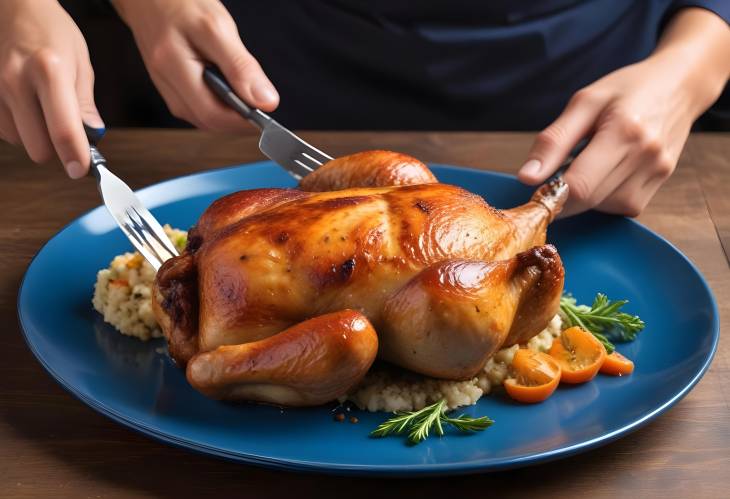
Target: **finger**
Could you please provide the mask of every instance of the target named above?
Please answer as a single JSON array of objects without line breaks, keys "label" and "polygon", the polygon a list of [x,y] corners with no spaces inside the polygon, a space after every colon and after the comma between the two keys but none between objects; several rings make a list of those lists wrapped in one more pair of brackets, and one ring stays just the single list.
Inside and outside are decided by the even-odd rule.
[{"label": "finger", "polygon": [[20,137],[19,135],[12,117],[12,113],[5,103],[0,102],[0,140],[3,140],[11,144],[16,145],[20,144]]},{"label": "finger", "polygon": [[[570,196],[564,210],[565,216],[585,211],[597,205],[599,200],[596,196],[601,194],[597,190],[611,173],[621,165],[627,155],[628,147],[616,134],[609,130],[599,130],[593,137],[586,147],[573,162],[564,175],[564,179],[568,185]],[[621,179],[621,173],[617,172],[617,181]]]},{"label": "finger", "polygon": [[176,88],[155,72],[149,73],[154,84],[172,115],[179,119],[187,121],[198,128],[204,127],[194,116],[189,106],[183,102]]},{"label": "finger", "polygon": [[660,187],[672,173],[676,162],[666,158],[657,158],[650,150],[636,156],[632,170],[633,174],[628,177],[607,196],[596,208],[601,211],[634,217],[640,214]]},{"label": "finger", "polygon": [[88,171],[90,159],[89,144],[85,134],[74,81],[67,71],[57,71],[55,72],[39,72],[36,77],[36,87],[39,99],[50,137],[56,152],[69,176],[74,179],[83,177]]},{"label": "finger", "polygon": [[644,172],[638,171],[633,175],[624,181],[616,190],[597,206],[598,210],[603,212],[634,217],[638,216],[645,208],[666,179],[659,176],[647,176]]},{"label": "finger", "polygon": [[[602,202],[609,196],[633,174],[636,167],[636,161],[632,161],[629,157],[625,157],[616,167],[609,171],[608,175],[599,183],[592,195],[590,204],[594,207],[598,205]],[[565,218],[579,213],[585,211],[591,207],[584,203],[577,202],[573,199],[568,201],[566,205],[559,215],[559,218]]]},{"label": "finger", "polygon": [[223,22],[212,26],[204,23],[190,42],[205,58],[218,66],[232,87],[243,100],[253,106],[266,111],[273,111],[279,105],[279,94],[257,61],[244,46],[232,20],[231,23]]},{"label": "finger", "polygon": [[205,87],[202,76],[203,64],[190,46],[188,41],[182,37],[177,35],[158,42],[157,48],[144,59],[149,70],[149,74],[172,114],[176,117],[189,122],[200,129],[237,130],[248,126],[244,119],[230,109],[222,105]]},{"label": "finger", "polygon": [[94,75],[93,70],[89,64],[81,63],[77,69],[75,87],[79,108],[83,122],[92,127],[97,128],[103,128],[105,125],[96,106],[94,96]]},{"label": "finger", "polygon": [[[203,78],[204,64],[190,52],[181,54],[170,62],[162,77],[165,81],[164,87],[175,92],[179,103],[186,103],[184,114],[199,128],[223,131],[233,131],[245,129],[250,126],[246,120],[224,104],[208,90]],[[171,82],[175,82],[174,88]]]},{"label": "finger", "polygon": [[37,163],[43,163],[53,158],[53,147],[43,118],[43,114],[39,103],[31,88],[26,86],[21,92],[11,96],[13,104],[11,108],[12,116],[22,144],[31,160]]},{"label": "finger", "polygon": [[664,179],[668,178],[674,169],[674,164],[660,149],[653,147],[640,148],[628,145],[627,150],[627,155],[616,168],[612,170],[609,174],[597,187],[592,196],[593,205],[598,206],[613,193],[619,189],[631,177],[635,174],[639,174],[639,178],[644,178],[647,183],[651,177],[657,177]]},{"label": "finger", "polygon": [[530,185],[535,185],[543,182],[557,170],[568,156],[571,150],[586,136],[592,131],[602,108],[603,102],[588,91],[584,90],[575,94],[559,117],[550,125],[538,134],[527,156],[527,160],[518,172],[519,180]]}]

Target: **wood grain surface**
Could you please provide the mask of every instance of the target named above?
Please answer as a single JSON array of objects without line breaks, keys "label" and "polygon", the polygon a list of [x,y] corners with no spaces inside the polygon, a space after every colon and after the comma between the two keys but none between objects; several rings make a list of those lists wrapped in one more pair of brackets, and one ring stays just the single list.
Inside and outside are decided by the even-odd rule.
[{"label": "wood grain surface", "polygon": [[[48,376],[24,343],[16,318],[16,300],[20,281],[31,258],[50,237],[71,220],[100,203],[94,180],[87,178],[75,182],[66,179],[58,165],[36,166],[19,150],[0,143],[0,359],[0,497],[201,497],[209,494],[224,497],[377,497],[381,496],[460,497],[506,496],[511,497],[672,497],[712,498],[729,497],[730,483],[730,340],[723,338],[710,371],[683,401],[647,426],[614,443],[565,460],[513,471],[451,478],[381,479],[329,477],[267,470],[226,462],[154,442],[103,417],[68,394]],[[639,220],[674,243],[698,265],[714,290],[721,311],[722,329],[727,329],[730,310],[730,269],[723,249],[730,251],[730,134],[692,135],[677,170]],[[114,170],[135,189],[164,179],[210,168],[262,159],[255,134],[224,136],[193,131],[127,130],[110,132],[102,147]],[[423,160],[515,172],[530,145],[532,135],[511,133],[316,133],[303,133],[304,137],[335,156],[369,148],[388,148],[412,154]]]}]

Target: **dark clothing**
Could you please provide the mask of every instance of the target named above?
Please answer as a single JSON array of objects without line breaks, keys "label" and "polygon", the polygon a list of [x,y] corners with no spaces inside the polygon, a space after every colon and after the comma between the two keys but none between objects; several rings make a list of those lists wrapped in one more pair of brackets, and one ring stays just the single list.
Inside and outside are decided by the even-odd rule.
[{"label": "dark clothing", "polygon": [[[703,6],[730,22],[730,0],[418,0],[222,0],[236,21],[245,45],[259,61],[281,94],[281,105],[273,115],[286,126],[296,129],[540,130],[557,117],[573,93],[610,72],[647,57],[654,48],[668,17],[681,7]],[[103,77],[98,66],[106,61],[95,55],[95,47],[90,43],[92,60],[101,79],[121,85],[118,51],[113,54],[115,78]],[[138,102],[150,86],[148,79],[135,85]],[[158,97],[154,105],[146,105],[143,119],[149,120],[161,103]],[[729,118],[718,113],[722,129],[728,126]]]},{"label": "dark clothing", "polygon": [[292,128],[367,129],[441,129],[518,130],[543,128],[555,119],[575,91],[619,68],[646,58],[654,48],[667,15],[683,5],[701,4],[730,20],[730,1],[679,2],[668,0],[450,0],[446,1],[350,0],[326,1],[224,1],[237,22],[245,44],[259,60],[281,94],[281,106],[275,116]]}]

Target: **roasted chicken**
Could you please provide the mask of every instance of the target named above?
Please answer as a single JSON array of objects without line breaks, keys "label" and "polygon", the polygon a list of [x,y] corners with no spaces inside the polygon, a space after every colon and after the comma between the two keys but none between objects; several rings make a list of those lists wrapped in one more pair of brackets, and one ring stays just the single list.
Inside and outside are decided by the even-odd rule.
[{"label": "roasted chicken", "polygon": [[563,267],[555,247],[545,244],[546,229],[566,200],[567,186],[559,180],[540,187],[527,204],[503,212],[489,206],[481,197],[453,185],[440,184],[424,164],[406,155],[383,151],[371,151],[333,160],[302,180],[298,189],[259,189],[237,192],[213,202],[190,232],[186,252],[162,265],[155,282],[153,305],[175,361],[186,368],[189,382],[202,393],[215,398],[252,400],[284,405],[316,405],[344,395],[358,383],[377,356],[396,365],[436,378],[465,379],[473,377],[499,348],[526,341],[543,329],[556,312],[563,287]]}]

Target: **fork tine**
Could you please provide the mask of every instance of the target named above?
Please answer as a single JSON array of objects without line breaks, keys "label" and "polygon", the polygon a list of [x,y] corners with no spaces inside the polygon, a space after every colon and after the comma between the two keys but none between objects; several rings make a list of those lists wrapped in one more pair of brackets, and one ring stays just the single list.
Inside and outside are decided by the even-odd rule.
[{"label": "fork tine", "polygon": [[170,240],[164,232],[164,230],[160,235],[159,229],[150,223],[146,214],[150,213],[145,210],[141,213],[134,205],[131,208],[137,216],[141,222],[141,224],[145,230],[149,232],[159,244],[165,248],[171,256],[177,256],[178,252]]},{"label": "fork tine", "polygon": [[294,159],[293,161],[305,170],[307,174],[313,172],[315,168],[313,168],[306,164],[306,163],[299,159]]},{"label": "fork tine", "polygon": [[132,206],[125,209],[125,217],[123,226],[129,234],[130,238],[135,246],[150,262],[156,270],[167,260],[177,255],[177,251],[171,244],[166,244],[164,239],[161,238],[139,210]]},{"label": "fork tine", "polygon": [[168,257],[163,256],[155,245],[151,244],[145,233],[144,229],[127,213],[124,221],[123,226],[135,248],[145,257],[156,270],[161,266]]},{"label": "fork tine", "polygon": [[310,145],[306,149],[302,150],[302,155],[314,162],[319,166],[327,162],[332,160],[333,158],[312,146]]},{"label": "fork tine", "polygon": [[134,228],[133,223],[129,220],[124,220],[120,225],[121,228],[135,248],[135,249],[141,253],[148,262],[152,265],[155,270],[159,269],[163,262],[163,261],[154,249],[154,248],[147,244],[140,233]]}]

